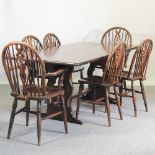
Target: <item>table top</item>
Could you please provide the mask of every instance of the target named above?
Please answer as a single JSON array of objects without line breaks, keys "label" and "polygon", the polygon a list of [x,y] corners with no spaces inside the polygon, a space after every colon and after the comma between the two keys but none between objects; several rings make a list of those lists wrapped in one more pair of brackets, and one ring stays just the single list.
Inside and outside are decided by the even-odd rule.
[{"label": "table top", "polygon": [[101,44],[95,43],[84,42],[80,42],[78,43],[74,43],[63,45],[62,45],[58,48],[51,48],[43,49],[43,50],[39,52],[40,57],[46,62],[52,63],[56,64],[67,65],[77,66],[89,63],[90,62],[96,61],[108,55],[109,53],[103,48]]},{"label": "table top", "polygon": [[74,43],[63,45],[57,48],[50,48],[44,49],[38,52],[40,57],[46,62],[55,64],[64,65],[78,66],[82,65],[95,61],[99,60],[110,54],[102,47],[103,46],[99,43],[83,42],[77,42],[79,43]]}]

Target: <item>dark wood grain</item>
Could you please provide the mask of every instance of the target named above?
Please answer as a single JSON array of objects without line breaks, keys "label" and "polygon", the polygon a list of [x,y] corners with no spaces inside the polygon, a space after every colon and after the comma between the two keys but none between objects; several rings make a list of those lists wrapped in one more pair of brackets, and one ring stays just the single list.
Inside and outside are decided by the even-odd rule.
[{"label": "dark wood grain", "polygon": [[[84,88],[85,83],[87,85],[88,83],[90,91],[94,93],[92,95],[93,113],[95,113],[95,105],[98,99],[96,96],[97,91],[96,91],[99,87],[102,88],[103,88],[102,95],[102,99],[105,95],[105,98],[106,102],[105,103],[107,112],[108,120],[108,125],[111,126],[110,111],[109,99],[110,93],[110,88],[113,87],[118,87],[120,80],[120,76],[122,71],[125,55],[125,44],[121,42],[121,43],[116,46],[113,52],[110,53],[106,62],[105,68],[103,68],[104,72],[103,72],[102,76],[95,75],[95,74],[84,78],[80,80],[79,81],[80,84],[79,89],[79,93],[77,103],[76,117],[78,118],[79,111],[80,105],[81,97],[83,93],[82,92],[85,87]],[[119,102],[117,90],[115,89],[116,103],[117,104],[120,116],[120,119],[122,119],[122,115],[120,106],[120,102]],[[84,93],[86,94],[85,91],[84,89]]]},{"label": "dark wood grain", "polygon": [[[68,71],[65,73],[64,84],[65,94],[64,94],[66,110],[67,110],[68,121],[71,122],[75,123],[82,124],[82,122],[74,117],[72,113],[72,107],[71,102],[70,102],[73,91],[72,79],[71,79],[74,66],[78,66],[94,62],[101,62],[102,64],[102,59],[108,56],[110,54],[101,46],[103,45],[99,43],[85,42],[79,42],[77,43],[73,43],[65,45],[61,45],[60,47],[47,48],[40,51],[38,53],[40,56],[44,61],[58,66],[61,65],[68,67]],[[135,47],[131,46],[126,49],[129,50],[135,48]],[[48,111],[49,111],[53,110],[49,108]]]},{"label": "dark wood grain", "polygon": [[59,48],[51,48],[43,49],[43,50],[39,52],[40,57],[46,62],[63,65],[67,65],[78,66],[89,63],[95,61],[96,61],[108,55],[109,53],[103,48],[101,44],[97,43],[80,42],[78,43],[74,43],[60,46]]},{"label": "dark wood grain", "polygon": [[[15,115],[19,114],[21,112],[26,112],[26,126],[28,126],[30,109],[30,101],[35,100],[37,101],[37,129],[38,145],[40,145],[41,139],[41,121],[47,119],[52,118],[59,115],[64,114],[63,116],[65,132],[67,133],[68,132],[67,127],[67,117],[64,101],[64,92],[63,85],[64,71],[66,70],[61,69],[56,72],[48,74],[48,76],[59,76],[58,85],[58,87],[47,87],[46,84],[45,75],[46,77],[45,70],[45,65],[42,59],[40,58],[35,49],[27,44],[20,42],[11,42],[5,46],[2,52],[2,60],[5,72],[9,82],[11,89],[10,95],[15,98],[14,99],[11,115],[10,116],[10,120],[7,139],[10,139],[12,129],[14,121]],[[61,107],[58,112],[57,111],[54,115],[53,113],[45,114],[46,117],[42,117],[41,110],[42,106],[41,105],[42,101],[44,103],[52,104],[50,103],[56,98],[57,103],[56,101],[55,104],[56,105]],[[22,108],[20,108],[16,111],[18,103],[18,101],[25,101],[25,106]]]},{"label": "dark wood grain", "polygon": [[[120,96],[126,97],[131,97],[133,101],[134,111],[135,118],[137,115],[136,101],[136,97],[135,93],[139,93],[142,94],[146,111],[148,111],[147,103],[146,99],[145,90],[143,85],[143,81],[146,80],[146,74],[149,58],[150,55],[153,47],[153,41],[150,39],[146,39],[139,45],[134,53],[129,66],[128,70],[124,70],[122,73],[121,78],[121,83]],[[141,91],[139,91],[135,89],[134,84],[137,81],[139,81],[141,89]],[[127,87],[126,82],[129,81],[131,82],[131,87]],[[122,102],[122,97],[121,98],[121,104]]]}]

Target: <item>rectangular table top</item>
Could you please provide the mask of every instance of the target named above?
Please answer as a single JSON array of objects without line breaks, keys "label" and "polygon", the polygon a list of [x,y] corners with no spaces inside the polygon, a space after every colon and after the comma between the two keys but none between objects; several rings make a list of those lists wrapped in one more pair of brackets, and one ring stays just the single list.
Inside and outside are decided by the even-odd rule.
[{"label": "rectangular table top", "polygon": [[[41,50],[39,53],[40,57],[46,62],[55,64],[64,65],[78,66],[92,62],[103,58],[109,54],[102,46],[100,43],[84,42],[77,42],[79,43],[74,43],[63,45],[57,48],[54,47]],[[134,48],[133,46],[132,49]]]}]

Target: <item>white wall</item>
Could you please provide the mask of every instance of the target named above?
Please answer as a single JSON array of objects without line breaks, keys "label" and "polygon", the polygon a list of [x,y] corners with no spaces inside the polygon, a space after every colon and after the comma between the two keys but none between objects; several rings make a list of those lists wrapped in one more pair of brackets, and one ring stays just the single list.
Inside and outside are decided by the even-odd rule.
[{"label": "white wall", "polygon": [[[23,37],[28,34],[32,34],[38,36],[41,40],[46,32],[53,32],[58,35],[61,40],[62,44],[79,41],[92,41],[99,42],[102,34],[105,30],[113,26],[122,26],[127,28],[132,34],[134,43],[139,43],[145,38],[151,38],[155,40],[155,0],[90,0],[0,0],[0,18],[1,22],[0,31],[0,52],[5,44],[13,40],[19,40]],[[155,71],[153,66],[155,66],[155,53],[153,49],[153,51],[150,60],[147,77],[146,85],[155,85]],[[6,79],[1,62],[0,63],[0,83],[7,83]]]}]

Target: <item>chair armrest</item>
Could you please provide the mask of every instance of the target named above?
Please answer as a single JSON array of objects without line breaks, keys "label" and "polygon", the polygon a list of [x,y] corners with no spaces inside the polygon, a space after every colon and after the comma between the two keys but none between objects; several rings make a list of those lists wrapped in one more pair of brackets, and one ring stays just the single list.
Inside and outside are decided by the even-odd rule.
[{"label": "chair armrest", "polygon": [[73,72],[77,72],[85,70],[84,69],[84,67],[78,66],[79,67],[74,67],[74,68]]},{"label": "chair armrest", "polygon": [[126,48],[127,53],[128,52],[130,52],[137,49],[138,45],[132,45]]},{"label": "chair armrest", "polygon": [[101,69],[102,69],[102,67],[98,65],[94,68]]},{"label": "chair armrest", "polygon": [[64,71],[65,73],[65,69],[58,69],[57,71],[48,73],[45,74],[46,77],[55,77],[61,75]]}]

